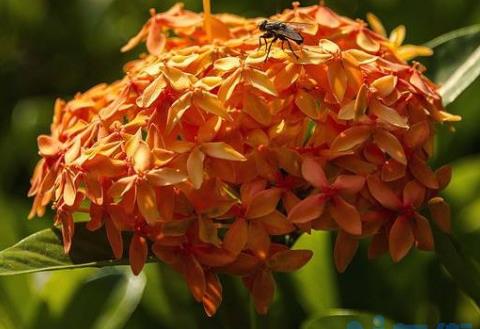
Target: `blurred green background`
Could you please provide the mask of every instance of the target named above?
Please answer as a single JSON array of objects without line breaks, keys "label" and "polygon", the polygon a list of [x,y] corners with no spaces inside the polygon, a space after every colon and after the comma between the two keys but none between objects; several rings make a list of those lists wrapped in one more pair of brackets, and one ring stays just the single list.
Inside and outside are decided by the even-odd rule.
[{"label": "blurred green background", "polygon": [[[122,66],[127,60],[135,58],[142,49],[125,54],[119,52],[120,47],[139,29],[149,16],[148,9],[153,7],[162,12],[175,2],[165,0],[0,0],[0,105],[2,112],[0,129],[0,250],[30,234],[51,225],[51,216],[31,221],[26,220],[31,201],[25,197],[32,169],[37,159],[36,135],[48,132],[55,97],[71,98],[77,91],[84,90],[99,82],[109,82],[122,77]],[[248,299],[238,280],[224,277],[224,301],[217,316],[209,321],[201,308],[190,297],[185,286],[175,273],[160,265],[148,265],[144,276],[134,279],[123,269],[91,269],[27,275],[0,278],[0,328],[246,328],[249,322]],[[475,328],[480,328],[480,313],[474,304],[456,287],[433,254],[415,251],[399,264],[393,264],[387,256],[372,262],[367,260],[364,245],[345,274],[339,275],[334,270],[331,253],[331,235],[319,233],[312,237],[302,237],[298,244],[315,249],[315,258],[306,268],[294,276],[278,275],[278,294],[268,317],[257,319],[261,328],[296,328],[315,314],[341,308],[381,314],[393,320],[408,323],[435,323],[439,321],[472,322]],[[457,132],[453,134],[445,127],[440,128],[434,165],[450,163],[454,165],[454,180],[445,194],[452,205],[455,231],[473,254],[480,259],[480,131],[480,82],[471,86],[448,110],[464,117],[463,121],[455,126]],[[328,0],[327,4],[346,16],[363,18],[370,10],[380,17],[389,31],[399,24],[405,24],[408,30],[407,43],[421,44],[444,33],[461,27],[480,23],[480,0]],[[213,12],[227,11],[246,16],[268,16],[290,5],[288,0],[212,0]],[[186,0],[186,7],[196,11],[201,10],[201,0]],[[430,75],[436,77],[438,66],[433,60],[421,60],[432,68]],[[304,6],[315,1],[302,1]]]}]

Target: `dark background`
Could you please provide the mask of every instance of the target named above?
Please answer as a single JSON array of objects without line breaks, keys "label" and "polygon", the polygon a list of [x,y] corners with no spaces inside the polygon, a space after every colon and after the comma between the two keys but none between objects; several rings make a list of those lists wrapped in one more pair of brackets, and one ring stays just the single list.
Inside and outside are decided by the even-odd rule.
[{"label": "dark background", "polygon": [[[123,0],[0,0],[0,248],[7,247],[25,236],[51,224],[51,216],[31,221],[26,220],[31,201],[26,196],[33,167],[37,159],[36,135],[48,132],[55,97],[70,98],[76,93],[101,82],[110,82],[122,77],[122,65],[139,54],[143,47],[123,55],[118,49],[136,32],[149,17],[148,8],[155,7],[160,12],[170,7],[174,1]],[[306,287],[286,276],[279,276],[280,293],[268,319],[271,327],[294,328],[312,313],[331,308],[350,308],[385,315],[396,321],[426,323],[440,321],[470,321],[480,326],[480,314],[470,301],[456,288],[433,254],[415,251],[400,264],[392,264],[388,257],[369,263],[363,247],[351,267],[342,276],[333,272],[330,251],[317,256],[318,267]],[[89,328],[101,312],[101,307],[95,308],[96,295],[109,294],[113,280],[94,280],[99,275],[97,270],[82,270],[48,274],[25,275],[17,277],[0,278],[0,317],[5,316],[14,328],[22,327],[51,328],[65,319],[72,319],[72,327]],[[440,128],[434,165],[453,163],[455,178],[446,195],[453,207],[456,233],[467,241],[473,241],[478,237],[480,205],[480,128],[480,83],[476,82],[448,110],[464,117],[463,121],[455,126],[457,133],[451,134],[447,128]],[[480,23],[480,0],[329,0],[327,4],[346,16],[363,18],[370,10],[380,17],[389,32],[400,23],[407,26],[407,43],[422,44],[439,35],[461,27]],[[238,281],[226,279],[226,299],[218,317],[206,323],[201,308],[192,302],[181,282],[166,269],[151,264],[147,270],[147,292],[127,324],[128,328],[169,327],[166,313],[182,311],[186,327],[241,326],[247,319],[245,295],[237,291]],[[245,16],[268,16],[290,5],[289,1],[261,0],[228,1],[212,0],[213,12],[230,12]],[[184,1],[187,9],[201,11],[201,0]],[[325,248],[330,249],[330,236],[317,236],[318,241],[326,241]],[[310,291],[310,297],[293,291]],[[436,63],[423,60],[425,64],[435,67]],[[303,5],[314,4],[314,1],[302,1]],[[158,303],[171,303],[169,307],[162,306]],[[165,298],[160,302],[156,294]]]}]

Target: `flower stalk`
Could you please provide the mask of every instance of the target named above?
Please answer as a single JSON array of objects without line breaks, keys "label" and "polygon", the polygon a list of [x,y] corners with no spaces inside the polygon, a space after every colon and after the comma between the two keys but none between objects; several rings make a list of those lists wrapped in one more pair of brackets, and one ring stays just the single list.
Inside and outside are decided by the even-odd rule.
[{"label": "flower stalk", "polygon": [[204,23],[205,31],[206,31],[207,39],[210,43],[212,40],[212,33],[211,14],[211,4],[210,0],[203,0]]}]

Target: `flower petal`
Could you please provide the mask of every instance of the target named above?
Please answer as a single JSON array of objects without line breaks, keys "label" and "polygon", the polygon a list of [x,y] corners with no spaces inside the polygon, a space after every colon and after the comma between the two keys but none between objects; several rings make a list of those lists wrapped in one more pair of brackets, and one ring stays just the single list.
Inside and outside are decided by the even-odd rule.
[{"label": "flower petal", "polygon": [[149,225],[153,225],[160,220],[160,215],[157,207],[157,203],[155,191],[153,187],[146,181],[141,181],[137,187],[137,205],[141,214]]},{"label": "flower petal", "polygon": [[367,20],[373,31],[385,37],[387,36],[385,29],[379,18],[373,14],[369,12],[368,14],[367,12]]},{"label": "flower petal", "polygon": [[240,192],[241,200],[243,204],[248,206],[252,200],[254,196],[254,195],[263,190],[265,190],[267,182],[262,179],[258,179],[241,185],[240,190]]},{"label": "flower petal", "polygon": [[338,196],[333,198],[333,204],[331,204],[329,210],[330,214],[335,221],[340,227],[341,229],[350,234],[355,235],[360,235],[362,232],[362,224],[359,213],[356,207],[347,202],[342,198]]},{"label": "flower petal", "polygon": [[406,205],[413,205],[416,209],[420,208],[424,201],[425,196],[426,192],[425,188],[421,185],[415,180],[412,180],[405,185],[403,192],[403,204]]},{"label": "flower petal", "polygon": [[410,220],[400,215],[395,221],[390,231],[389,236],[389,250],[391,255],[394,262],[398,262],[406,256],[413,245],[414,241],[414,237],[411,225]]},{"label": "flower petal", "polygon": [[428,165],[428,164],[417,155],[413,155],[409,162],[409,169],[413,176],[421,183],[428,188],[436,190],[439,188],[439,184],[434,172]]},{"label": "flower petal", "polygon": [[394,90],[397,84],[398,80],[397,76],[391,75],[386,75],[373,81],[371,85],[376,91],[376,92],[380,97],[384,98],[390,95]]},{"label": "flower petal", "polygon": [[270,247],[270,242],[271,244],[270,238],[266,231],[261,224],[254,221],[250,221],[248,232],[248,239],[246,247],[252,251],[257,257],[263,260],[267,259]]},{"label": "flower petal", "polygon": [[50,136],[45,135],[41,135],[37,138],[37,142],[39,150],[39,154],[44,157],[49,157],[56,156],[60,152],[62,148],[62,144],[57,140]]},{"label": "flower petal", "polygon": [[298,79],[299,75],[299,71],[297,67],[294,63],[289,63],[285,65],[282,65],[282,69],[278,72],[276,74],[273,79],[277,91],[282,91],[288,88]]},{"label": "flower petal", "polygon": [[123,255],[123,239],[121,233],[115,226],[112,220],[108,215],[105,219],[105,226],[108,240],[112,249],[115,259],[121,259]]},{"label": "flower petal", "polygon": [[183,258],[183,265],[185,278],[188,286],[193,296],[196,300],[200,302],[203,298],[206,290],[206,281],[204,271],[200,264],[194,256],[188,255]]},{"label": "flower petal", "polygon": [[169,109],[168,112],[167,124],[166,129],[169,133],[173,128],[182,118],[184,114],[191,106],[192,94],[188,92],[176,100]]},{"label": "flower petal", "polygon": [[314,98],[313,96],[302,89],[299,89],[295,97],[295,104],[304,114],[313,119],[319,119],[322,110],[320,101]]},{"label": "flower petal", "polygon": [[192,83],[191,75],[188,74],[174,67],[166,66],[162,67],[162,72],[166,80],[168,81],[172,88],[178,91],[183,91],[191,87]]},{"label": "flower petal", "polygon": [[404,138],[404,142],[406,146],[412,149],[421,147],[427,142],[430,135],[430,126],[427,120],[423,120],[418,122],[411,126],[409,130],[405,133]]},{"label": "flower petal", "polygon": [[142,27],[142,29],[133,37],[121,48],[121,52],[126,52],[136,47],[141,41],[147,37],[149,29],[148,28],[148,24],[147,24]]},{"label": "flower petal", "polygon": [[153,55],[158,56],[162,54],[167,42],[167,38],[163,30],[163,28],[159,21],[151,19],[146,42],[147,50]]},{"label": "flower petal", "polygon": [[346,269],[351,262],[357,251],[359,244],[358,240],[352,237],[348,234],[340,230],[337,235],[334,251],[334,255],[335,263],[337,270],[341,273],[345,272]]},{"label": "flower petal", "polygon": [[211,113],[220,117],[224,119],[231,120],[230,114],[229,116],[227,109],[222,103],[217,96],[208,92],[201,91],[197,91],[194,95],[192,100],[193,104],[207,113]]},{"label": "flower petal", "polygon": [[110,187],[108,191],[108,195],[114,199],[116,199],[122,197],[132,188],[135,183],[136,179],[136,176],[127,176],[129,177],[125,177],[121,178],[113,183]]},{"label": "flower petal", "polygon": [[302,175],[304,179],[314,186],[318,188],[324,188],[329,186],[329,184],[324,171],[322,167],[318,161],[311,157],[306,157],[302,163]]},{"label": "flower petal", "polygon": [[365,184],[365,177],[360,176],[356,175],[341,175],[336,178],[336,179],[332,186],[333,187],[345,193],[354,195],[360,192]]},{"label": "flower petal", "polygon": [[202,301],[203,306],[207,316],[212,317],[216,312],[221,303],[222,299],[222,286],[219,280],[217,275],[210,271],[206,273],[206,287],[204,295]]},{"label": "flower petal", "polygon": [[252,199],[248,206],[245,216],[249,219],[265,216],[274,212],[280,199],[282,192],[282,190],[278,188],[272,188],[260,192],[255,194]]},{"label": "flower petal", "polygon": [[364,115],[368,106],[368,87],[364,84],[362,84],[358,91],[355,101],[354,106],[354,118],[358,119]]},{"label": "flower petal", "polygon": [[248,236],[248,228],[246,220],[242,218],[238,218],[232,225],[230,225],[229,229],[225,235],[223,243],[224,250],[225,249],[231,253],[236,256],[242,251],[246,244]]},{"label": "flower petal", "polygon": [[66,205],[69,206],[73,206],[75,202],[77,194],[75,183],[73,178],[70,173],[66,172],[64,175],[64,182],[63,199]]},{"label": "flower petal", "polygon": [[275,282],[270,270],[262,269],[257,272],[254,278],[252,288],[252,296],[254,300],[256,311],[260,314],[267,314],[269,305],[272,303],[274,297],[275,289]]},{"label": "flower petal", "polygon": [[406,172],[406,166],[392,159],[388,159],[390,160],[385,161],[381,172],[381,179],[386,182],[391,182],[399,179],[405,176]]},{"label": "flower petal", "polygon": [[247,160],[241,153],[237,152],[234,148],[227,144],[223,142],[210,142],[208,143],[203,143],[201,146],[201,150],[209,156],[214,158],[227,160],[234,161],[245,161]]},{"label": "flower petal", "polygon": [[269,235],[282,235],[287,234],[295,230],[295,226],[288,221],[287,217],[277,210],[267,215],[262,217],[256,218],[256,221],[259,221],[264,227],[267,231]]},{"label": "flower petal", "polygon": [[267,263],[271,270],[278,272],[291,272],[296,271],[302,267],[312,258],[313,254],[312,250],[285,250],[274,254],[272,257],[270,257]]},{"label": "flower petal", "polygon": [[414,236],[417,243],[417,248],[428,251],[432,251],[434,248],[434,241],[432,231],[429,223],[427,219],[420,214],[416,213],[414,219],[415,219],[413,227]]},{"label": "flower petal", "polygon": [[94,203],[101,205],[103,204],[103,195],[104,191],[101,182],[97,179],[89,175],[84,176],[85,187],[86,185],[85,193],[88,198]]},{"label": "flower petal", "polygon": [[334,139],[331,145],[331,152],[342,152],[349,151],[362,144],[370,137],[371,133],[371,128],[368,126],[354,126],[343,131]]},{"label": "flower petal", "polygon": [[337,115],[338,119],[343,120],[351,120],[355,119],[355,107],[356,101],[354,100],[347,103],[341,107]]},{"label": "flower petal", "polygon": [[89,210],[90,220],[86,223],[86,228],[91,231],[95,231],[101,228],[102,227],[104,218],[103,207],[98,205],[94,203],[92,203]]},{"label": "flower petal", "polygon": [[370,113],[374,115],[381,121],[389,124],[396,127],[403,128],[408,128],[407,119],[401,116],[396,110],[386,106],[379,102],[380,101],[373,100],[370,105],[369,109]]},{"label": "flower petal", "polygon": [[131,240],[129,248],[129,261],[132,271],[134,275],[138,275],[142,270],[144,266],[147,259],[148,252],[148,248],[146,239],[138,234],[134,234]]},{"label": "flower petal", "polygon": [[265,126],[270,126],[272,119],[272,115],[269,108],[265,102],[261,98],[250,93],[245,93],[243,103],[243,111],[259,123]]},{"label": "flower petal", "polygon": [[226,72],[229,71],[233,70],[239,67],[241,63],[239,58],[237,57],[225,57],[219,59],[214,62],[214,68],[218,70]]},{"label": "flower petal", "polygon": [[273,82],[265,73],[255,69],[250,69],[246,71],[245,78],[249,82],[251,86],[263,92],[272,96],[278,96],[278,93]]},{"label": "flower petal", "polygon": [[140,97],[137,98],[136,103],[138,107],[145,108],[149,107],[156,101],[167,85],[162,75],[160,75],[147,86]]},{"label": "flower petal", "polygon": [[288,220],[293,223],[298,224],[308,223],[309,222],[320,217],[324,211],[325,201],[323,194],[314,194],[304,199],[295,205],[290,211],[288,215]]},{"label": "flower petal", "polygon": [[382,129],[377,129],[373,135],[374,143],[384,152],[400,163],[405,165],[407,164],[407,160],[402,146],[398,139],[392,134]]},{"label": "flower petal", "polygon": [[383,206],[388,209],[397,210],[401,208],[402,204],[399,198],[388,185],[381,181],[378,176],[374,175],[370,175],[367,179],[367,184],[370,192],[375,199]]},{"label": "flower petal", "polygon": [[341,62],[332,62],[328,67],[328,79],[331,91],[332,91],[337,101],[340,103],[342,102],[346,92],[348,79],[344,68]]},{"label": "flower petal", "polygon": [[213,39],[226,40],[232,39],[231,38],[231,34],[230,29],[225,22],[214,16],[210,16],[210,17],[212,36]]},{"label": "flower petal", "polygon": [[195,147],[191,152],[187,160],[187,169],[188,175],[192,184],[195,189],[199,189],[203,183],[204,167],[204,161],[205,157],[204,153],[200,151],[199,147]]},{"label": "flower petal", "polygon": [[142,141],[141,140],[139,144],[138,144],[136,152],[135,152],[132,160],[134,168],[136,172],[143,172],[152,167],[153,161],[152,153],[146,142]]},{"label": "flower petal", "polygon": [[217,76],[207,76],[203,78],[202,78],[194,83],[193,87],[195,88],[199,88],[208,91],[210,91],[221,85],[223,80],[221,77]]},{"label": "flower petal", "polygon": [[230,100],[237,85],[240,83],[241,79],[241,70],[236,70],[224,80],[218,91],[217,97],[223,102]]},{"label": "flower petal", "polygon": [[450,206],[446,203],[444,199],[440,197],[435,197],[429,200],[428,205],[431,215],[433,219],[438,226],[443,232],[450,233],[451,231],[451,215]]},{"label": "flower petal", "polygon": [[198,219],[199,227],[199,239],[203,242],[211,244],[217,247],[220,247],[221,241],[218,236],[218,228],[216,224],[214,223],[212,219],[201,216],[200,215]]},{"label": "flower petal", "polygon": [[221,118],[216,116],[212,116],[211,118],[207,120],[205,124],[199,127],[197,135],[197,140],[200,144],[201,143],[209,142],[213,140],[220,129],[222,124],[222,120]]},{"label": "flower petal", "polygon": [[340,26],[341,22],[337,15],[328,8],[324,6],[319,6],[315,15],[316,22],[320,25],[327,27],[331,29],[334,29]]},{"label": "flower petal", "polygon": [[157,169],[153,169],[148,171],[145,176],[147,178],[148,182],[155,186],[166,186],[178,184],[187,180],[188,176],[182,172],[178,169],[168,168],[161,168]]},{"label": "flower petal", "polygon": [[422,56],[423,57],[427,57],[433,55],[433,50],[430,48],[424,46],[410,45],[404,45],[400,47],[399,47],[396,52],[398,57],[403,60],[405,61],[409,61],[414,58]]},{"label": "flower petal", "polygon": [[391,32],[389,40],[396,48],[400,47],[404,41],[406,34],[406,29],[404,25],[401,25],[397,27]]},{"label": "flower petal", "polygon": [[358,33],[356,38],[356,42],[359,47],[368,52],[375,53],[379,51],[380,49],[380,44],[375,40],[371,37],[362,29]]},{"label": "flower petal", "polygon": [[72,240],[74,235],[75,230],[75,226],[73,218],[71,214],[61,214],[62,234],[64,249],[65,254],[68,254],[70,252],[72,244]]}]

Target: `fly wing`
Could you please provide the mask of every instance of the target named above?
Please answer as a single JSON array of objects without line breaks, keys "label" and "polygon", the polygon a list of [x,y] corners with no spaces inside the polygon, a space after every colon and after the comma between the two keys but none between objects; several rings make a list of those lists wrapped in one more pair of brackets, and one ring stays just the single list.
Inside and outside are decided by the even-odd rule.
[{"label": "fly wing", "polygon": [[295,29],[301,30],[303,29],[310,28],[314,26],[314,24],[307,23],[301,22],[286,22],[284,23],[294,28]]},{"label": "fly wing", "polygon": [[298,32],[302,32],[311,35],[316,35],[318,30],[318,25],[314,23],[310,23],[309,21],[303,22],[286,22],[287,25]]},{"label": "fly wing", "polygon": [[285,37],[295,42],[299,43],[303,42],[304,39],[302,35],[294,29],[288,26],[285,28],[276,30],[276,33]]}]

